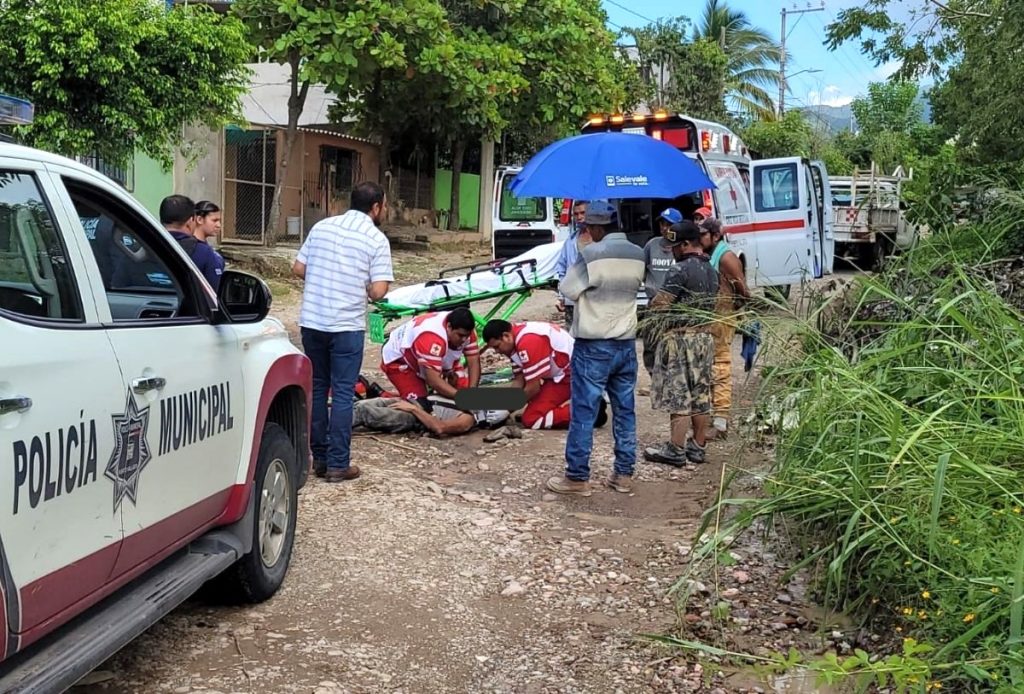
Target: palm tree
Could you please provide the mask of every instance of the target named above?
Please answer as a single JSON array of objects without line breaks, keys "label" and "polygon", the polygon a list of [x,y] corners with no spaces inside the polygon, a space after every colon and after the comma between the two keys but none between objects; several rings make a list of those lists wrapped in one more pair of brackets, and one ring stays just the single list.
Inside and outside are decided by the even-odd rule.
[{"label": "palm tree", "polygon": [[753,26],[744,12],[731,9],[725,2],[718,0],[707,0],[701,22],[694,28],[694,38],[707,38],[721,43],[727,56],[730,76],[727,97],[732,110],[767,120],[775,119],[775,103],[768,89],[777,90],[781,83],[781,74],[778,68],[782,49],[766,30]]}]

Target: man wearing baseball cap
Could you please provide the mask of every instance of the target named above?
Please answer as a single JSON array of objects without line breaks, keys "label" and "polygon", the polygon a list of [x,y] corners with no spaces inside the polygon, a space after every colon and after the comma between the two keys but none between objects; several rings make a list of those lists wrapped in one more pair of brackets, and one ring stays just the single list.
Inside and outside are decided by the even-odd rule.
[{"label": "man wearing baseball cap", "polygon": [[694,213],[694,222],[699,225],[706,220],[712,218],[713,214],[711,209],[705,206],[697,209]]},{"label": "man wearing baseball cap", "polygon": [[[644,248],[645,268],[644,288],[649,304],[660,290],[669,271],[676,263],[670,243],[665,238],[671,226],[683,221],[683,214],[675,208],[667,208],[658,216],[659,235],[649,240]],[[654,331],[640,330],[640,336],[643,341],[643,362],[648,373],[652,373],[656,343]]]},{"label": "man wearing baseball cap", "polygon": [[559,285],[559,291],[576,304],[570,332],[575,341],[569,368],[572,374],[569,430],[566,443],[564,474],[549,478],[547,488],[556,493],[583,496],[590,496],[590,462],[595,422],[603,405],[603,395],[606,391],[611,404],[615,456],[613,473],[605,483],[617,492],[630,493],[636,459],[636,434],[635,395],[637,371],[636,340],[636,295],[643,281],[645,267],[643,250],[634,244],[619,230],[617,208],[608,200],[595,200],[590,203],[584,221],[593,241],[584,248]]},{"label": "man wearing baseball cap", "polygon": [[[669,272],[664,284],[650,305],[650,316],[645,320],[657,323],[659,335],[653,368],[651,394],[653,408],[670,414],[670,440],[660,446],[645,449],[645,459],[675,466],[705,462],[705,450],[712,404],[711,393],[714,340],[711,333],[719,284],[718,274],[710,264],[701,244],[701,229],[694,222],[684,221],[671,227],[667,235],[677,262]],[[692,438],[686,438],[692,426]]]}]

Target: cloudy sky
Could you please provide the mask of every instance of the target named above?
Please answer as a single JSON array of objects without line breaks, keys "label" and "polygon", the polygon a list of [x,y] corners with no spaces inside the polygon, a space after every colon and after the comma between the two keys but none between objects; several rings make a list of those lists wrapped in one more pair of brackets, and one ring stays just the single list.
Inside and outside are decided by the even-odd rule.
[{"label": "cloudy sky", "polygon": [[[894,65],[875,66],[869,58],[861,54],[858,44],[849,43],[832,53],[823,44],[826,34],[826,26],[834,21],[838,12],[845,8],[862,4],[852,0],[824,0],[824,11],[787,16],[787,72],[790,87],[786,100],[787,105],[806,106],[821,104],[836,106],[848,104],[854,97],[864,93],[869,82],[884,80],[896,70]],[[652,20],[683,15],[696,22],[702,14],[704,0],[602,0],[612,29],[641,26]],[[730,0],[730,5],[745,12],[754,24],[765,29],[778,39],[780,31],[781,10],[784,5],[788,10],[822,6],[822,0],[804,0],[800,2],[773,0]],[[802,72],[814,69],[821,72]]]}]

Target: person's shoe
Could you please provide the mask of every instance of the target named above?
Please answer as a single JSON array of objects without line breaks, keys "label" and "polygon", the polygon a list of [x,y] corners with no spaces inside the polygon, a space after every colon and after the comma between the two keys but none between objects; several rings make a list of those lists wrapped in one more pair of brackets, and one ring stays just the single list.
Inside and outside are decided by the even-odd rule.
[{"label": "person's shoe", "polygon": [[604,484],[613,490],[621,493],[628,494],[632,492],[632,477],[616,473],[612,473]]},{"label": "person's shoe", "polygon": [[662,446],[656,447],[647,447],[644,451],[644,456],[646,460],[653,462],[670,465],[676,467],[684,467],[687,463],[687,458],[686,451],[682,448],[670,442],[666,442]]},{"label": "person's shoe", "polygon": [[685,455],[686,459],[695,464],[702,464],[706,462],[705,453],[706,449],[698,444],[692,438],[687,441],[685,449]]},{"label": "person's shoe", "polygon": [[326,475],[327,471],[327,464],[326,460],[318,459],[314,458],[313,465],[313,470],[316,477],[322,478]]},{"label": "person's shoe", "polygon": [[638,396],[650,396],[650,388],[646,387],[638,387],[636,394]]},{"label": "person's shoe", "polygon": [[358,466],[352,465],[346,468],[336,468],[328,469],[324,477],[325,481],[329,483],[338,483],[356,479],[361,476],[361,472]]},{"label": "person's shoe", "polygon": [[602,397],[600,401],[597,415],[594,426],[598,428],[604,427],[608,421],[608,402]]},{"label": "person's shoe", "polygon": [[713,429],[715,434],[715,438],[722,440],[726,439],[728,432],[728,420],[723,417],[715,417],[713,420]]},{"label": "person's shoe", "polygon": [[572,480],[563,476],[553,476],[547,480],[546,486],[550,491],[559,494],[589,497],[592,492],[589,481],[582,481]]}]

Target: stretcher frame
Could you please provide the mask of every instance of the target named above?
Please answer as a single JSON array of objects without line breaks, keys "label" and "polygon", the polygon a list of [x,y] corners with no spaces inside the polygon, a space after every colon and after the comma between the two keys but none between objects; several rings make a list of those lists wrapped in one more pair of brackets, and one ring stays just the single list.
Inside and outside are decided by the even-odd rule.
[{"label": "stretcher frame", "polygon": [[[492,261],[443,269],[435,280],[428,281],[425,286],[440,286],[445,287],[445,296],[425,305],[405,306],[382,300],[374,303],[374,309],[368,315],[369,334],[371,342],[384,345],[388,337],[386,327],[392,321],[432,312],[447,311],[462,307],[470,308],[477,326],[478,340],[483,343],[482,334],[484,326],[490,321],[496,318],[509,321],[535,289],[557,288],[557,278],[539,278],[536,270],[537,260],[532,258],[518,261]],[[501,287],[477,293],[472,292],[472,275],[489,269],[501,278]],[[452,278],[445,278],[450,273],[463,271],[467,274],[460,280],[465,282],[469,291],[466,295],[452,296],[446,287]],[[496,299],[497,303],[485,313],[474,312],[471,307],[472,303]],[[523,283],[516,286],[509,286],[508,277],[518,277]]]}]

